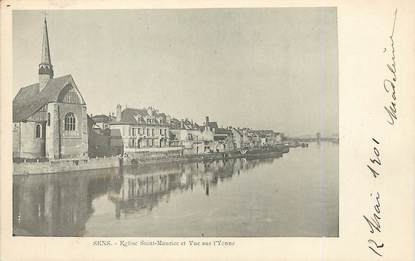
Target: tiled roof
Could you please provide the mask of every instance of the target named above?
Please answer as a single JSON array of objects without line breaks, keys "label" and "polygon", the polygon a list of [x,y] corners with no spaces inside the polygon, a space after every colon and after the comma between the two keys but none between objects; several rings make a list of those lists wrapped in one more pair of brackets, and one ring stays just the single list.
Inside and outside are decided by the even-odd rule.
[{"label": "tiled roof", "polygon": [[208,126],[211,128],[217,129],[218,127],[218,126],[217,122],[208,122]]},{"label": "tiled roof", "polygon": [[181,128],[181,124],[180,121],[174,118],[172,120],[171,118],[170,124],[170,128],[175,129],[179,129]]},{"label": "tiled roof", "polygon": [[[71,75],[67,75],[56,78],[50,79],[44,89],[39,93],[39,83],[28,86],[20,89],[13,101],[13,122],[17,122],[24,121],[48,103],[57,101],[60,93],[67,85],[69,83],[74,85],[73,79]],[[82,97],[81,98],[81,102],[84,104]],[[75,88],[77,86],[72,86]]]},{"label": "tiled roof", "polygon": [[241,136],[243,136],[243,135],[240,130],[236,129],[238,128],[233,128],[233,130]]},{"label": "tiled roof", "polygon": [[215,135],[214,137],[214,141],[222,141],[226,139],[228,137],[226,136],[221,136],[223,135],[219,136]]},{"label": "tiled roof", "polygon": [[[117,122],[119,121],[114,120],[110,123],[112,124],[147,124],[144,118],[145,117],[150,116],[147,111],[146,109],[126,108],[122,111],[121,116],[121,121]],[[152,115],[156,117],[156,124],[161,124],[157,119],[157,118],[161,117],[164,121],[166,116],[164,113],[159,113],[155,111],[154,110]]]},{"label": "tiled roof", "polygon": [[199,129],[199,125],[188,119],[184,119],[186,120],[183,120],[184,126],[185,129],[192,130]]},{"label": "tiled roof", "polygon": [[[216,129],[216,130],[218,129],[218,125],[217,122],[208,122],[208,124],[209,128],[213,131],[212,129]],[[205,131],[206,126],[204,125],[202,126],[197,127],[202,131]]]},{"label": "tiled roof", "polygon": [[217,128],[215,132],[215,134],[225,134],[227,135],[233,133],[229,130],[224,128]]},{"label": "tiled roof", "polygon": [[110,121],[110,117],[107,115],[102,114],[100,115],[95,115],[91,117],[94,121],[95,123],[108,122]]}]

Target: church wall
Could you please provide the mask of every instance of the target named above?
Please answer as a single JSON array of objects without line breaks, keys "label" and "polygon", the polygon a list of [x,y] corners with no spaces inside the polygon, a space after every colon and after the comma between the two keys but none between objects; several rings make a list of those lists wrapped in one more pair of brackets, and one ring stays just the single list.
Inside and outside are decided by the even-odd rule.
[{"label": "church wall", "polygon": [[[35,138],[35,132],[36,122],[21,122],[20,125],[20,158],[40,158],[45,156],[44,152],[45,146],[45,139],[43,135],[44,131],[42,129],[42,138]],[[44,128],[44,124],[43,125]]]},{"label": "church wall", "polygon": [[50,158],[51,159],[58,159],[59,157],[59,124],[58,104],[56,103],[49,103],[48,106],[47,110],[50,116],[49,118],[50,122],[49,124],[46,124],[46,157]]},{"label": "church wall", "polygon": [[[60,121],[60,132],[61,136],[60,140],[61,152],[62,158],[86,158],[88,155],[88,139],[86,105],[59,103],[58,113]],[[76,126],[75,131],[65,131],[65,117],[68,112],[72,112],[75,116],[76,120]]]}]

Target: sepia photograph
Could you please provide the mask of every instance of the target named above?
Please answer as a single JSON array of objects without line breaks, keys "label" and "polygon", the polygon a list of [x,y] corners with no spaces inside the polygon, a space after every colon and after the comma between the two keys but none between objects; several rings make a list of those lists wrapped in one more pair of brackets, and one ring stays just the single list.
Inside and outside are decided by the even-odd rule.
[{"label": "sepia photograph", "polygon": [[337,7],[276,7],[269,8],[130,9],[28,10],[12,10],[12,58],[13,62],[12,141],[12,235],[16,237],[320,237],[339,237],[339,71]]}]

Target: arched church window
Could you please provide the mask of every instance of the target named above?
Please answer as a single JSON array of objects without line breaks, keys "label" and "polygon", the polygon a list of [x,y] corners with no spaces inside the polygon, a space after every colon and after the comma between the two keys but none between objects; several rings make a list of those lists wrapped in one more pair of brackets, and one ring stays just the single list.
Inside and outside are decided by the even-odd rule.
[{"label": "arched church window", "polygon": [[42,126],[39,124],[36,125],[35,134],[36,138],[41,138],[42,130]]},{"label": "arched church window", "polygon": [[70,112],[65,115],[64,125],[65,131],[73,131],[75,130],[76,122],[75,115],[72,113]]}]

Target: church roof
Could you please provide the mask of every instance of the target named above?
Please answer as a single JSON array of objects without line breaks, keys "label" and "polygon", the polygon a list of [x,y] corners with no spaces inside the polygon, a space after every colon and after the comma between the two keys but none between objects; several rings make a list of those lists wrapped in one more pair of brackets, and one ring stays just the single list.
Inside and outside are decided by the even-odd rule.
[{"label": "church roof", "polygon": [[[13,122],[20,122],[25,120],[35,113],[45,105],[51,102],[56,102],[61,92],[68,84],[72,84],[75,89],[76,87],[73,80],[72,75],[66,75],[57,78],[53,78],[49,80],[46,86],[39,93],[39,85],[38,83],[30,85],[26,87],[20,89],[13,101]],[[81,96],[81,104],[85,104]]]},{"label": "church roof", "polygon": [[43,34],[42,50],[41,63],[43,64],[47,64],[51,65],[52,63],[51,64],[50,52],[48,34],[47,23],[46,18],[44,19]]}]

